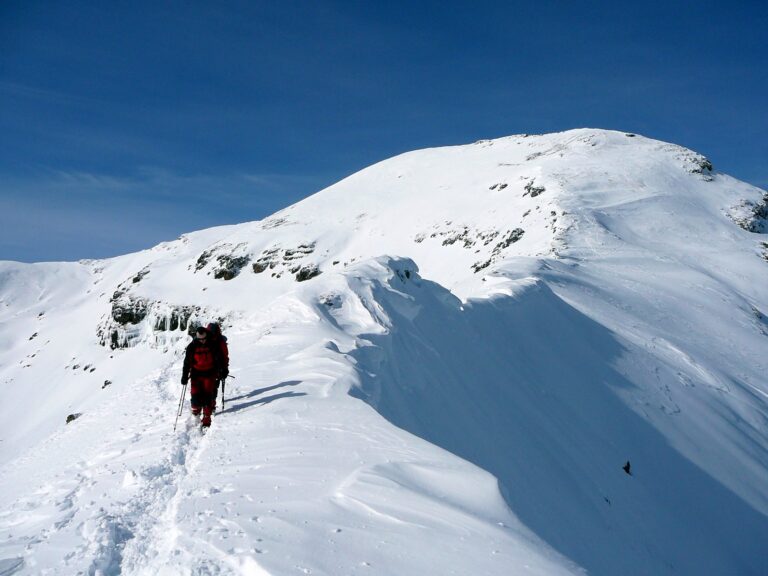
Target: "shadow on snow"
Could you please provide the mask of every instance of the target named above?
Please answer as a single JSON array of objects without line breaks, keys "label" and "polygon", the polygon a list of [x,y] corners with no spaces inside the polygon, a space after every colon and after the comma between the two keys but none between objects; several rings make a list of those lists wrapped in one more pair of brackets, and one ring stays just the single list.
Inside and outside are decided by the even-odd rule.
[{"label": "shadow on snow", "polygon": [[[236,412],[258,405],[265,405],[280,399],[304,396],[308,394],[302,392],[298,392],[288,391],[259,398],[254,400],[233,405],[221,410],[219,414],[232,413]],[[247,398],[251,398],[281,388],[289,386],[295,386],[303,382],[299,380],[292,380],[279,383],[275,385],[253,390],[245,394],[225,399],[228,403]]]},{"label": "shadow on snow", "polygon": [[[358,362],[361,387],[350,392],[367,402],[392,423],[474,463],[497,476],[504,499],[519,519],[552,547],[597,576],[644,574],[763,574],[768,519],[673,448],[651,424],[639,416],[621,399],[637,387],[614,368],[617,360],[628,352],[611,332],[560,299],[543,282],[526,289],[521,295],[460,303],[441,286],[424,280],[419,284],[404,282],[395,291],[382,285],[374,286],[374,297],[392,319],[396,328],[383,335],[363,335],[374,345],[357,348],[352,354]],[[621,468],[626,460],[632,461],[633,476],[626,475]],[[421,310],[414,318],[413,306]]]}]

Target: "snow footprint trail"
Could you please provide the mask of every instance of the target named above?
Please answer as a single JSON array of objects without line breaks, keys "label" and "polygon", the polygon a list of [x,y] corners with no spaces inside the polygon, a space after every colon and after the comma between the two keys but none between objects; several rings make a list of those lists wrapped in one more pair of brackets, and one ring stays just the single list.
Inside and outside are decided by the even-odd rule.
[{"label": "snow footprint trail", "polygon": [[93,532],[89,535],[86,530],[84,534],[90,541],[88,552],[94,557],[88,573],[109,575],[128,574],[140,569],[145,560],[156,555],[153,551],[158,542],[174,536],[173,525],[167,519],[173,517],[172,508],[182,480],[193,469],[207,440],[191,424],[173,437],[171,447],[161,462],[146,465],[137,472],[129,469],[124,473],[123,486],[133,491],[133,497],[115,509],[107,510],[97,519]]},{"label": "snow footprint trail", "polygon": [[[145,464],[137,470],[130,468],[124,472],[122,487],[132,491],[132,496],[115,510],[104,512],[89,540],[88,551],[92,554],[93,560],[89,568],[89,574],[102,574],[106,576],[122,574],[149,574],[146,568],[155,558],[171,548],[178,533],[174,526],[175,509],[178,505],[179,489],[183,481],[196,468],[209,440],[197,428],[197,420],[188,416],[188,396],[184,401],[181,425],[174,434],[170,423],[176,414],[158,420],[154,417],[140,436],[158,438],[163,458]],[[167,388],[169,369],[153,381],[166,409],[178,400]]]},{"label": "snow footprint trail", "polygon": [[135,498],[129,502],[121,517],[131,525],[131,538],[124,541],[118,574],[146,574],[151,572],[146,569],[156,558],[166,556],[171,549],[178,536],[175,519],[178,502],[183,496],[180,492],[180,488],[185,478],[196,470],[209,441],[208,434],[204,435],[198,430],[196,421],[189,419],[184,423],[184,428],[173,437],[172,446],[162,463],[146,466],[137,477],[128,478],[128,482],[136,482],[141,485]]},{"label": "snow footprint trail", "polygon": [[72,425],[64,428],[30,453],[3,467],[3,483],[16,488],[15,492],[6,491],[0,502],[0,558],[20,574],[38,574],[41,567],[48,567],[48,574],[68,575],[78,573],[108,576],[128,573],[136,563],[135,557],[148,553],[160,530],[156,525],[171,505],[181,482],[193,467],[208,441],[195,429],[187,429],[182,422],[181,432],[172,432],[179,391],[170,378],[176,366],[174,362],[151,374],[127,384]]},{"label": "snow footprint trail", "polygon": [[[122,575],[172,575],[215,576],[246,574],[256,576],[271,576],[251,556],[233,555],[207,539],[228,530],[244,535],[237,522],[219,518],[210,507],[209,497],[229,492],[229,486],[201,479],[201,472],[205,470],[209,472],[224,462],[233,462],[228,453],[210,454],[211,447],[221,449],[224,444],[216,420],[222,418],[223,413],[219,413],[211,427],[204,435],[198,430],[196,419],[188,418],[184,423],[184,428],[174,439],[174,449],[167,467],[144,489],[142,498],[136,500],[137,520],[133,537],[125,543],[118,573]],[[192,525],[184,524],[183,519],[190,520],[190,512],[193,519]],[[238,389],[233,385],[232,395],[238,396]],[[227,507],[227,512],[233,514],[233,510]]]}]

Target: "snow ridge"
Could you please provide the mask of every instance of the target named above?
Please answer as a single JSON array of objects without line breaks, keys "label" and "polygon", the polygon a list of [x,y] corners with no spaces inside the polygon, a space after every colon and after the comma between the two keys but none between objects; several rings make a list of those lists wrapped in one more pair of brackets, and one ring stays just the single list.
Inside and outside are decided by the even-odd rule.
[{"label": "snow ridge", "polygon": [[[539,136],[525,135],[408,153],[372,166],[264,221],[198,231],[143,252],[109,260],[26,265],[0,261],[0,416],[5,425],[0,443],[0,574],[336,575],[341,574],[763,574],[768,530],[768,366],[765,355],[768,308],[768,270],[762,208],[767,193],[718,172],[706,157],[676,145],[620,132],[586,129]],[[204,437],[188,419],[173,434],[182,352],[194,325],[214,319],[223,323],[234,362],[225,405]]]}]

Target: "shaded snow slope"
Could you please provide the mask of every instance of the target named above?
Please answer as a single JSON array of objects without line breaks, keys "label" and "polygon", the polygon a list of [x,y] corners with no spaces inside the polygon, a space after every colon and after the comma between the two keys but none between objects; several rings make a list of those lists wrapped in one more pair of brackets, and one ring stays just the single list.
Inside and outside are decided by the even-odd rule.
[{"label": "shaded snow slope", "polygon": [[[398,330],[369,337],[375,346],[358,348],[353,354],[366,369],[359,395],[395,424],[483,467],[499,479],[504,497],[521,520],[560,552],[596,574],[759,574],[765,567],[766,504],[764,486],[766,459],[765,444],[757,448],[764,413],[754,408],[750,388],[732,386],[728,394],[739,403],[740,426],[718,422],[709,410],[723,410],[720,391],[714,399],[706,381],[681,382],[687,366],[675,358],[666,358],[623,337],[564,302],[544,282],[525,279],[513,285],[513,295],[459,303],[448,299],[439,287],[400,288],[402,294],[374,285],[374,296]],[[413,306],[414,299],[421,311],[411,322],[401,316],[402,305]],[[552,283],[570,280],[568,271],[545,274]],[[620,467],[631,459],[633,476],[626,475]],[[682,454],[669,444],[670,436],[686,450]]]},{"label": "shaded snow slope", "polygon": [[[12,574],[519,574],[762,574],[768,562],[768,381],[768,245],[764,225],[766,193],[714,171],[707,158],[677,146],[614,131],[578,130],[558,134],[516,137],[409,153],[373,166],[263,221],[200,231],[136,254],[105,261],[32,265],[0,263],[0,411],[4,424],[0,445],[0,572]],[[182,350],[192,325],[218,318],[229,336],[235,379],[227,384],[228,403],[204,438],[186,421],[173,433]],[[83,414],[66,426],[65,416]]]}]

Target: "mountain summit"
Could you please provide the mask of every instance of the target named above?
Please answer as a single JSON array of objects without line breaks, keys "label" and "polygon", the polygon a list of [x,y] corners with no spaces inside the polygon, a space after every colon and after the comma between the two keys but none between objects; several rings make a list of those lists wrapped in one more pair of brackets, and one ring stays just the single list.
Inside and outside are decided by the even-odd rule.
[{"label": "mountain summit", "polygon": [[[36,264],[0,263],[0,462],[0,574],[251,574],[255,575],[590,574],[598,575],[765,574],[768,529],[768,193],[718,172],[706,157],[681,147],[628,133],[583,129],[548,135],[524,135],[407,153],[377,164],[261,221],[194,232],[146,251],[107,260]],[[182,352],[195,325],[218,320],[229,338],[232,380],[227,383],[226,402],[205,436],[187,422],[174,434],[172,427],[179,400]]]}]

